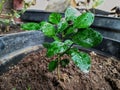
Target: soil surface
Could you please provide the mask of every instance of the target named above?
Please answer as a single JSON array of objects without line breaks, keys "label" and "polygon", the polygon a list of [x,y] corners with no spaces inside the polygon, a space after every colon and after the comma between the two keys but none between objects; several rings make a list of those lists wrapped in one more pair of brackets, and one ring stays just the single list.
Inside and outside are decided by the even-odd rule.
[{"label": "soil surface", "polygon": [[[66,68],[62,68],[61,71],[61,79],[59,82],[57,79],[56,70],[53,72],[52,73],[48,71],[48,64],[50,61],[55,59],[55,57],[50,58],[46,58],[45,55],[46,50],[43,50],[40,52],[33,53],[27,56],[20,62],[15,66],[10,68],[10,70],[2,75],[1,77],[0,75],[0,90],[120,90],[120,62],[112,58],[108,58],[98,55],[91,53],[90,54],[92,57],[92,65],[91,69],[89,73],[84,73],[79,70],[73,63],[71,60],[70,63]],[[65,56],[64,58],[69,58]]]}]

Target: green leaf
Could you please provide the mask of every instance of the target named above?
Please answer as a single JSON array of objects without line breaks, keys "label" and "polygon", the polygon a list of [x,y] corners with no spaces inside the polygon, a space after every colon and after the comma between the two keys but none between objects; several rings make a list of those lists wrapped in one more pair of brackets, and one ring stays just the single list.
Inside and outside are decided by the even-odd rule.
[{"label": "green leaf", "polygon": [[73,50],[71,53],[71,57],[77,67],[79,67],[81,70],[82,71],[86,73],[88,73],[90,69],[91,65],[91,63],[90,56],[86,53],[75,51]]},{"label": "green leaf", "polygon": [[93,23],[94,19],[94,14],[90,13],[91,12],[88,12],[84,13],[82,15],[78,16],[76,20],[75,19],[74,27],[77,28],[81,29],[82,28],[87,28]]},{"label": "green leaf", "polygon": [[46,36],[51,36],[49,37],[54,36],[55,36],[55,27],[51,24],[47,22],[44,22],[44,21],[40,23],[40,28],[42,31]]},{"label": "green leaf", "polygon": [[70,7],[67,8],[65,12],[65,17],[67,21],[73,21],[74,23],[74,21],[77,17],[78,16],[80,15],[80,12],[76,9],[75,8],[70,6]]},{"label": "green leaf", "polygon": [[51,61],[48,66],[48,70],[51,72],[55,70],[58,65],[57,60],[53,60],[55,61]]},{"label": "green leaf", "polygon": [[68,59],[64,59],[60,61],[60,65],[63,67],[67,67],[65,66],[69,64],[69,60]]},{"label": "green leaf", "polygon": [[62,17],[61,14],[57,13],[53,13],[51,14],[50,14],[49,18],[49,22],[53,23],[54,24],[58,24],[60,21]]},{"label": "green leaf", "polygon": [[58,32],[61,32],[65,30],[68,26],[68,24],[66,20],[62,20],[59,24],[58,22]]},{"label": "green leaf", "polygon": [[49,48],[50,47],[50,43],[45,43],[47,42],[43,43],[43,45],[45,48]]},{"label": "green leaf", "polygon": [[28,86],[27,90],[31,90],[31,88],[32,87]]},{"label": "green leaf", "polygon": [[65,35],[67,35],[75,33],[75,29],[73,27],[69,27],[65,32]]},{"label": "green leaf", "polygon": [[39,24],[37,23],[32,22],[30,23],[25,23],[21,25],[21,29],[24,30],[39,30],[40,28]]},{"label": "green leaf", "polygon": [[49,44],[45,45],[44,45],[46,49],[47,47],[47,51],[46,56],[49,57],[50,57],[63,52],[69,48],[69,45],[71,45],[72,41],[68,40],[64,41],[66,42],[55,41]]},{"label": "green leaf", "polygon": [[69,45],[73,44],[74,43],[70,40],[65,40],[64,44],[68,46]]},{"label": "green leaf", "polygon": [[80,31],[72,37],[73,42],[84,47],[89,47],[87,48],[91,47],[96,46],[101,43],[103,38],[101,34],[99,32],[95,31],[90,28],[87,28],[87,29]]},{"label": "green leaf", "polygon": [[49,46],[48,48],[47,46],[47,51],[46,56],[49,57],[53,56],[57,54],[65,51],[66,47],[63,47],[64,44],[63,43],[58,41],[56,41],[52,42]]}]

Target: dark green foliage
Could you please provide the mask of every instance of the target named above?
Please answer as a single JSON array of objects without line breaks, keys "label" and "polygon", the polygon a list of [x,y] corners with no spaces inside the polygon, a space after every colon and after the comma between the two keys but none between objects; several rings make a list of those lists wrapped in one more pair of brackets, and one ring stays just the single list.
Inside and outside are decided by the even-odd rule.
[{"label": "dark green foliage", "polygon": [[37,23],[32,22],[30,23],[26,23],[21,25],[22,30],[39,30],[40,29],[40,25]]},{"label": "dark green foliage", "polygon": [[43,44],[46,49],[47,47],[47,51],[46,56],[49,57],[53,56],[57,54],[60,54],[66,51],[69,47],[69,44],[70,46],[73,42],[69,40],[64,41],[66,42],[55,41],[49,44]]},{"label": "dark green foliage", "polygon": [[54,60],[50,62],[48,66],[49,71],[51,72],[55,70],[58,65],[57,60]]},{"label": "dark green foliage", "polygon": [[57,59],[50,62],[48,66],[49,71],[52,71],[56,69],[54,68],[58,68],[57,70],[59,73],[59,66],[64,67],[69,64],[69,60],[67,59],[62,59],[61,61],[61,57],[65,54],[69,55],[73,61],[75,65],[79,67],[83,72],[88,72],[90,68],[91,64],[90,56],[87,54],[83,52],[79,52],[77,48],[73,47],[72,48],[73,44],[77,44],[83,47],[87,47],[87,48],[96,46],[97,45],[102,41],[102,37],[101,34],[96,31],[92,30],[94,29],[89,28],[93,22],[94,20],[94,16],[91,12],[87,12],[83,13],[80,15],[79,11],[72,7],[68,7],[68,8],[65,12],[65,18],[62,18],[61,14],[55,13],[50,14],[48,22],[43,21],[38,24],[26,24],[21,27],[24,29],[25,29],[29,30],[34,27],[34,29],[39,30],[41,30],[45,35],[50,37],[54,39],[54,41],[50,43],[46,43],[42,45],[46,48],[47,48],[47,52],[46,55],[47,57],[51,57],[55,55],[57,56]]},{"label": "dark green foliage", "polygon": [[60,61],[60,63],[61,67],[65,67],[69,64],[69,60],[68,59],[64,59]]},{"label": "dark green foliage", "polygon": [[61,20],[60,24],[59,22],[58,25],[58,32],[62,32],[69,26],[67,21],[65,20]]},{"label": "dark green foliage", "polygon": [[89,71],[91,64],[90,56],[86,53],[82,52],[74,51],[74,49],[71,53],[71,57],[75,64],[77,66],[84,72],[86,73],[89,72]]},{"label": "dark green foliage", "polygon": [[90,13],[91,12],[87,12],[85,13],[81,14],[83,15],[78,16],[74,23],[74,27],[77,28],[87,28],[93,23],[94,19],[94,14]]},{"label": "dark green foliage", "polygon": [[80,15],[80,12],[74,8],[72,7],[68,7],[66,11],[65,12],[65,19],[68,21],[73,21],[74,23],[74,21],[77,17],[78,16]]},{"label": "dark green foliage", "polygon": [[54,24],[58,24],[60,21],[62,17],[61,14],[57,13],[53,13],[51,14],[50,14],[49,18],[49,22],[53,23]]},{"label": "dark green foliage", "polygon": [[73,42],[84,47],[93,47],[98,45],[98,43],[99,45],[102,40],[102,38],[101,34],[96,31],[94,31],[94,30],[90,28],[85,28],[87,29],[82,30],[75,34],[72,38]]},{"label": "dark green foliage", "polygon": [[69,27],[65,32],[66,37],[67,35],[74,34],[75,33],[75,29],[73,27]]},{"label": "dark green foliage", "polygon": [[41,29],[43,33],[47,36],[55,36],[55,27],[51,24],[47,22],[44,21],[40,23],[40,31]]}]

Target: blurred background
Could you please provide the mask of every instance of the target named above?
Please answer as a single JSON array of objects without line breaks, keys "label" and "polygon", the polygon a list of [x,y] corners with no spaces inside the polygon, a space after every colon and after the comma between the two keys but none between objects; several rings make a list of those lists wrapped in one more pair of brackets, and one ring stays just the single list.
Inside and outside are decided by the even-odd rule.
[{"label": "blurred background", "polygon": [[[69,5],[71,1],[75,1],[73,0],[36,0],[36,4],[35,5],[30,7],[29,9],[44,10],[48,10],[49,12],[51,8],[51,11],[58,9],[58,11],[61,11],[57,8],[65,8],[68,4]],[[103,0],[103,3],[97,7],[95,8],[100,9],[106,11],[111,11],[112,8],[116,6],[120,6],[120,0]],[[76,2],[77,3],[81,1],[86,1],[84,0],[75,0]],[[31,0],[27,0],[25,1],[29,1]],[[63,4],[66,4],[66,6],[65,5]]]}]

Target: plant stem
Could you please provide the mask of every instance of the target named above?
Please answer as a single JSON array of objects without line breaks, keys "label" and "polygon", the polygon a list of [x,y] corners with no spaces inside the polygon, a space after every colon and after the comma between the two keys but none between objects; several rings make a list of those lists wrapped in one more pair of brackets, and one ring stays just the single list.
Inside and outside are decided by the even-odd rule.
[{"label": "plant stem", "polygon": [[69,47],[69,48],[64,51],[64,52],[59,55],[62,56],[68,51],[69,51],[74,44],[73,42]]},{"label": "plant stem", "polygon": [[60,66],[59,66],[61,58],[60,60],[61,55],[62,57],[69,49],[70,51],[70,49],[73,45],[75,43],[72,43],[67,50],[66,50],[62,53],[58,55],[57,61],[58,65],[57,68],[57,72],[58,80],[60,80]]},{"label": "plant stem", "polygon": [[58,62],[57,71],[58,80],[60,80],[60,69],[59,65],[60,61],[60,55],[58,55],[57,64]]},{"label": "plant stem", "polygon": [[57,72],[58,80],[60,80],[60,69],[58,64],[57,68]]},{"label": "plant stem", "polygon": [[60,41],[60,40],[56,35],[52,37],[54,38],[53,39],[56,41]]}]

